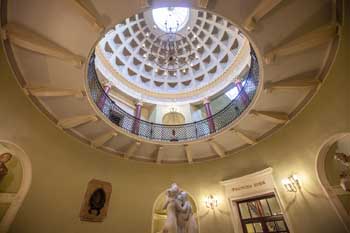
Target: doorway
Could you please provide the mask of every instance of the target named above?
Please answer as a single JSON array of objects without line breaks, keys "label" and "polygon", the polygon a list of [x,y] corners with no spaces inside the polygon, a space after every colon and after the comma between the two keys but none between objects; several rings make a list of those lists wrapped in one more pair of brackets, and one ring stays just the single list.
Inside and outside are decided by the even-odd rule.
[{"label": "doorway", "polygon": [[272,233],[270,232],[279,233],[289,233],[289,231],[286,223],[281,209],[274,193],[262,196],[244,200],[237,202],[241,222],[244,233]]}]

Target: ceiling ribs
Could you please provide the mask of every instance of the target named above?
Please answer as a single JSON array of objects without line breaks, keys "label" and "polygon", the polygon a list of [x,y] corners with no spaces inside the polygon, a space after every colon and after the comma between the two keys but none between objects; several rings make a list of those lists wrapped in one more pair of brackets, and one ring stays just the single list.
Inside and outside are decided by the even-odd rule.
[{"label": "ceiling ribs", "polygon": [[18,24],[11,23],[6,25],[4,29],[5,39],[7,39],[13,44],[19,47],[41,54],[57,58],[73,64],[78,67],[82,67],[85,59],[81,56],[75,54],[66,49],[31,30],[23,26]]},{"label": "ceiling ribs", "polygon": [[47,87],[28,87],[24,88],[24,92],[25,91],[27,95],[31,95],[37,97],[64,97],[71,96],[79,98],[81,98],[85,96],[85,92],[80,90],[63,89]]},{"label": "ceiling ribs", "polygon": [[251,145],[256,144],[257,142],[257,140],[250,136],[245,133],[242,132],[242,131],[235,129],[233,129],[232,132],[234,133],[238,136],[244,141],[248,144]]},{"label": "ceiling ribs", "polygon": [[189,145],[184,145],[185,152],[188,163],[191,163],[189,164],[193,163],[193,154],[191,149]]},{"label": "ceiling ribs", "polygon": [[137,151],[141,144],[141,142],[137,141],[136,141],[132,143],[127,150],[125,154],[125,158],[127,158],[127,159],[133,156]]},{"label": "ceiling ribs", "polygon": [[91,141],[91,145],[96,148],[103,146],[103,145],[109,141],[114,137],[118,135],[116,132],[112,131],[110,132],[108,132],[100,135],[95,138]]},{"label": "ceiling ribs", "polygon": [[264,1],[259,1],[259,3],[249,16],[247,18],[244,22],[244,27],[247,31],[251,31],[255,29],[258,22],[274,8],[283,1],[281,0],[262,0]]},{"label": "ceiling ribs", "polygon": [[337,36],[338,32],[338,26],[335,24],[329,24],[331,25],[326,25],[316,29],[299,37],[284,44],[276,47],[271,50],[264,55],[264,59],[266,64],[270,64],[274,62],[277,57],[287,56],[302,52],[307,50],[321,45],[326,43],[330,41]]},{"label": "ceiling ribs", "polygon": [[273,123],[279,124],[283,124],[290,120],[288,114],[283,112],[267,111],[262,111],[252,110],[251,109],[250,114],[260,117],[265,120],[269,121]]},{"label": "ceiling ribs", "polygon": [[105,27],[104,26],[98,19],[98,15],[91,6],[87,5],[85,0],[73,0],[74,4],[75,2],[76,9],[78,9],[80,13],[98,32],[100,32],[104,31]]},{"label": "ceiling ribs", "polygon": [[156,152],[156,162],[157,164],[161,164],[162,162],[163,157],[163,153],[161,152],[163,152],[163,148],[165,147],[162,146],[158,146]]},{"label": "ceiling ribs", "polygon": [[58,127],[65,129],[69,129],[82,125],[92,122],[94,122],[98,120],[97,116],[93,115],[79,115],[81,116],[77,116],[68,118],[60,119],[57,124]]},{"label": "ceiling ribs", "polygon": [[221,145],[220,145],[216,142],[214,140],[210,140],[209,143],[210,147],[214,150],[217,155],[222,158],[225,157],[225,152]]},{"label": "ceiling ribs", "polygon": [[317,76],[318,70],[313,70],[315,71],[310,71],[295,75],[285,79],[279,81],[273,82],[266,82],[264,85],[264,90],[268,92],[271,92],[278,89],[298,89],[313,88],[318,86],[322,83],[321,82],[318,78],[317,80]]}]

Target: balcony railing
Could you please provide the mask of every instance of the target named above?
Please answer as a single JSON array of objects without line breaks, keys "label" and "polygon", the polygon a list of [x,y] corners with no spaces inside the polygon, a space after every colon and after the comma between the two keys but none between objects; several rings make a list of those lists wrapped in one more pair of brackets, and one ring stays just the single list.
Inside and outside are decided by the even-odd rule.
[{"label": "balcony railing", "polygon": [[[216,133],[222,130],[242,114],[249,105],[255,95],[259,81],[259,67],[257,59],[252,48],[251,59],[251,64],[250,69],[245,79],[244,85],[236,97],[225,107],[210,117],[202,120],[190,123],[177,125],[169,125],[154,123],[139,119],[128,113],[116,104],[105,92],[97,76],[95,68],[95,54],[92,55],[89,62],[88,73],[88,85],[91,97],[95,104],[106,117],[116,125],[125,131],[146,139],[158,141],[169,142],[187,141],[194,140],[209,136],[211,134]],[[103,99],[102,104],[101,103],[101,99]]]}]

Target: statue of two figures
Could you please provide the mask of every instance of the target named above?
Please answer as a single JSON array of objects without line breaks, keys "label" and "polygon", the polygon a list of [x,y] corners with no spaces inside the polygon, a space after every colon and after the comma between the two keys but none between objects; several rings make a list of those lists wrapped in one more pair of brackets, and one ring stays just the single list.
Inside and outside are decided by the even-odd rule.
[{"label": "statue of two figures", "polygon": [[7,175],[8,171],[8,167],[7,169],[6,164],[7,163],[11,160],[12,156],[12,154],[8,153],[4,153],[0,155],[0,180]]},{"label": "statue of two figures", "polygon": [[344,191],[349,192],[350,192],[350,156],[343,153],[336,153],[334,157],[334,159],[341,163],[346,169],[340,175],[340,185]]},{"label": "statue of two figures", "polygon": [[170,188],[166,192],[166,201],[163,208],[167,210],[167,219],[161,232],[164,233],[198,233],[198,228],[196,220],[192,210],[192,206],[188,198],[188,194],[180,189],[177,184],[172,184]]}]

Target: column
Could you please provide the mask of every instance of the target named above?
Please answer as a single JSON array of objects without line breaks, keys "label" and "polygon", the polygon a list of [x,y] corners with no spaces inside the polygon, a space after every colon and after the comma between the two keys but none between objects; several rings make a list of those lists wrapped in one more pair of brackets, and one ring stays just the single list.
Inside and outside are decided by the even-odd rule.
[{"label": "column", "polygon": [[239,98],[241,98],[243,102],[246,106],[248,105],[250,101],[249,102],[249,97],[244,88],[243,87],[241,80],[236,80],[235,82],[235,86],[237,87]]},{"label": "column", "polygon": [[138,101],[135,105],[136,108],[135,109],[134,115],[135,119],[133,125],[132,131],[134,134],[138,134],[139,132],[140,122],[141,116],[141,112],[143,104],[142,101]]},{"label": "column", "polygon": [[206,97],[203,101],[203,103],[206,113],[208,121],[208,128],[209,126],[210,133],[212,133],[216,131],[215,129],[215,125],[214,121],[212,117],[212,113],[209,99],[207,98]]},{"label": "column", "polygon": [[98,103],[98,105],[99,109],[103,111],[103,108],[105,104],[105,102],[107,98],[107,96],[110,90],[112,85],[110,84],[112,83],[108,82],[103,85],[103,87],[104,93],[101,93]]}]

